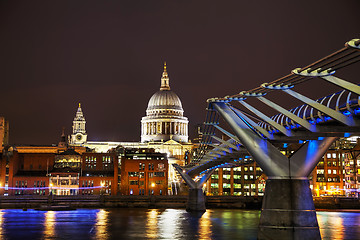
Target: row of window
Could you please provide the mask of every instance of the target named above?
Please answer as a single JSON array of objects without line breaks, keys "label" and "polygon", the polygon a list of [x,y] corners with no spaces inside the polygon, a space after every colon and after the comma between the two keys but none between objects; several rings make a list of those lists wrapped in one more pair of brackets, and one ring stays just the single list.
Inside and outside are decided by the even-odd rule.
[{"label": "row of window", "polygon": [[[128,172],[128,176],[131,177],[135,177],[144,178],[145,174],[145,172]],[[148,175],[149,173],[149,178],[156,177],[163,177],[165,176],[165,172],[149,172]]]},{"label": "row of window", "polygon": [[[329,174],[341,174],[341,170],[332,169],[328,169],[327,172]],[[324,169],[317,169],[316,172],[318,174],[323,175],[325,173]]]},{"label": "row of window", "polygon": [[[129,180],[129,185],[137,185],[142,186],[144,185],[144,181],[133,180]],[[159,180],[154,182],[156,183],[154,184],[159,185],[164,184],[164,181],[163,180]],[[149,186],[150,186],[153,184],[149,182]]]}]

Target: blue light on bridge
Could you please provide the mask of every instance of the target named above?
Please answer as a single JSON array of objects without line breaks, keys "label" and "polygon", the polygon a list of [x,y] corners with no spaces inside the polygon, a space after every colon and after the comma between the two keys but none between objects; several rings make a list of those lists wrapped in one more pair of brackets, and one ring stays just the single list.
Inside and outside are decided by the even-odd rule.
[{"label": "blue light on bridge", "polygon": [[321,118],[317,118],[316,121],[316,123],[319,123],[323,121]]},{"label": "blue light on bridge", "polygon": [[351,112],[347,110],[342,113],[347,116],[351,115]]},{"label": "blue light on bridge", "polygon": [[328,121],[332,119],[331,118],[327,116],[325,116],[324,119],[324,121]]},{"label": "blue light on bridge", "polygon": [[356,108],[354,111],[355,114],[360,114],[360,108]]},{"label": "blue light on bridge", "polygon": [[303,144],[305,142],[303,140],[299,140],[299,144]]},{"label": "blue light on bridge", "polygon": [[288,143],[284,143],[283,146],[283,148],[287,148],[288,147]]},{"label": "blue light on bridge", "polygon": [[314,121],[313,120],[309,120],[310,125],[311,124],[314,124]]},{"label": "blue light on bridge", "polygon": [[349,133],[344,133],[344,137],[350,137],[352,135]]},{"label": "blue light on bridge", "polygon": [[324,140],[324,137],[318,137],[318,140]]}]

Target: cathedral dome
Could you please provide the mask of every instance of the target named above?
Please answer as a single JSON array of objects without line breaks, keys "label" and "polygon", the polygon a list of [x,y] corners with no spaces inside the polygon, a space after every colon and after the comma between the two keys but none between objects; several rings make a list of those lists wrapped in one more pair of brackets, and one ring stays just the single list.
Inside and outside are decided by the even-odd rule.
[{"label": "cathedral dome", "polygon": [[161,85],[160,90],[153,94],[148,103],[148,106],[146,110],[146,116],[141,119],[141,142],[158,141],[164,141],[173,140],[181,142],[188,142],[188,119],[182,115],[184,113],[180,99],[177,94],[170,90],[169,79],[165,62],[164,69],[161,79]]},{"label": "cathedral dome", "polygon": [[161,90],[157,92],[150,98],[148,105],[147,110],[178,110],[183,111],[182,105],[180,100],[176,93],[170,90]]}]

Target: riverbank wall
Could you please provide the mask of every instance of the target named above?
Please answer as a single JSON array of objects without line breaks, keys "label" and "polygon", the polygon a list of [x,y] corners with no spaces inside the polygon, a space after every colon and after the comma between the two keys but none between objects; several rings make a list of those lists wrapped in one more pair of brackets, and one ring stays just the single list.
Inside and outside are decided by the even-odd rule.
[{"label": "riverbank wall", "polygon": [[[49,206],[53,205],[58,206],[69,206],[75,208],[151,208],[186,208],[187,196],[119,196],[90,196],[79,195],[75,196],[0,196],[0,208],[38,208],[44,206]],[[261,209],[262,197],[219,196],[206,196],[206,209],[216,208],[243,209]],[[320,198],[314,198],[315,207],[318,209],[360,209],[360,200],[356,198],[332,197],[324,197]]]}]

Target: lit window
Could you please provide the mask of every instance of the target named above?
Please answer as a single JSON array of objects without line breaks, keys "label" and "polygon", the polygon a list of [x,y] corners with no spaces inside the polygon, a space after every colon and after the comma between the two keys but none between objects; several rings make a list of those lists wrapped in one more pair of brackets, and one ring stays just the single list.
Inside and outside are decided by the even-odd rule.
[{"label": "lit window", "polygon": [[331,174],[331,169],[328,169],[328,174]]},{"label": "lit window", "polygon": [[244,179],[247,180],[248,179],[248,175],[244,175]]},{"label": "lit window", "polygon": [[332,153],[332,158],[337,158],[337,154],[336,153]]},{"label": "lit window", "polygon": [[327,153],[327,158],[331,158],[331,153]]},{"label": "lit window", "polygon": [[336,174],[336,170],[333,170],[333,174]]}]

